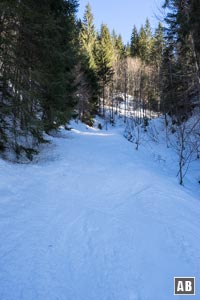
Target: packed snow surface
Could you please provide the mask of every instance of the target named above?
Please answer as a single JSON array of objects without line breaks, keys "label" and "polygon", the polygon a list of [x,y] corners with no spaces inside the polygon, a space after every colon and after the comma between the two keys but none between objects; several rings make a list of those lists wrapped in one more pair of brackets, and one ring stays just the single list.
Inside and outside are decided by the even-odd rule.
[{"label": "packed snow surface", "polygon": [[159,161],[152,158],[152,153],[144,148],[138,151],[123,136],[121,128],[114,128],[107,131],[90,128],[85,125],[73,122],[71,131],[61,130],[60,134],[52,139],[51,144],[45,146],[37,162],[21,165],[0,161],[0,300],[153,300],[188,299],[187,296],[174,296],[173,283],[174,276],[196,277],[196,295],[189,299],[200,299],[200,193],[198,185],[193,189],[179,186],[173,172]]}]

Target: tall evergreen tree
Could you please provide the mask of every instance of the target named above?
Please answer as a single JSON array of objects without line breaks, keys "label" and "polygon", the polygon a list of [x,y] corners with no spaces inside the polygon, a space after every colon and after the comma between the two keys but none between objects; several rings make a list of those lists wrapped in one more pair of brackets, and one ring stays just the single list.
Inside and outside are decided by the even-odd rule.
[{"label": "tall evergreen tree", "polygon": [[111,81],[113,73],[113,69],[114,51],[111,36],[108,28],[104,23],[103,25],[102,23],[99,37],[99,41],[98,45],[96,49],[96,60],[99,79],[101,83],[102,90],[103,106],[103,116],[105,112],[104,108],[105,106],[105,89],[107,84]]},{"label": "tall evergreen tree", "polygon": [[132,57],[134,57],[138,56],[139,52],[138,46],[139,40],[139,38],[136,26],[134,24],[134,26],[131,36],[130,49],[130,53]]},{"label": "tall evergreen tree", "polygon": [[138,52],[139,56],[143,62],[146,62],[148,59],[148,53],[147,48],[148,46],[147,41],[147,37],[145,29],[143,25],[142,25],[139,33],[138,48]]},{"label": "tall evergreen tree", "polygon": [[96,111],[98,102],[98,98],[99,88],[97,73],[97,68],[95,60],[95,49],[97,42],[97,33],[96,33],[93,21],[93,15],[91,9],[91,5],[87,4],[83,20],[81,27],[80,36],[80,46],[81,68],[80,73],[81,71],[82,76],[80,76],[79,89],[80,93],[79,94],[79,116],[83,121],[91,123],[91,118]]},{"label": "tall evergreen tree", "polygon": [[164,37],[164,32],[163,27],[161,22],[159,22],[158,26],[155,31],[153,43],[153,57],[156,62],[157,65],[160,65],[162,60],[163,53],[165,44]]},{"label": "tall evergreen tree", "polygon": [[117,51],[117,52],[120,56],[121,57],[124,55],[125,49],[122,39],[122,36],[119,34],[116,38],[115,42],[114,47]]},{"label": "tall evergreen tree", "polygon": [[142,26],[139,33],[138,50],[139,56],[143,62],[150,63],[152,58],[152,54],[153,38],[150,23],[147,17],[145,24],[145,26],[142,25]]},{"label": "tall evergreen tree", "polygon": [[41,52],[41,67],[40,74],[43,87],[43,91],[42,95],[43,99],[43,121],[45,126],[45,130],[49,131],[54,128],[58,128],[63,123],[67,122],[73,113],[74,101],[74,95],[75,89],[73,85],[74,77],[74,67],[76,63],[76,44],[74,44],[76,32],[75,13],[77,5],[75,1],[63,1],[51,0],[48,8],[50,16],[43,28],[45,35],[43,48]]},{"label": "tall evergreen tree", "polygon": [[95,62],[94,51],[95,45],[97,41],[97,34],[96,34],[94,25],[93,20],[93,15],[92,13],[90,4],[87,4],[86,7],[84,15],[82,25],[81,34],[80,36],[82,49],[88,59],[89,67],[89,68],[94,69],[95,67]]}]

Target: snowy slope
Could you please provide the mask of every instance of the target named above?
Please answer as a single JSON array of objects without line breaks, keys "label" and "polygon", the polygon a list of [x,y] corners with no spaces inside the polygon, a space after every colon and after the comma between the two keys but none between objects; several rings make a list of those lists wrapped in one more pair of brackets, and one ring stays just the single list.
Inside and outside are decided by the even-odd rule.
[{"label": "snowy slope", "polygon": [[197,189],[193,191],[179,186],[176,179],[157,162],[150,160],[151,153],[143,149],[137,153],[132,146],[123,136],[120,128],[107,131],[88,128],[84,125],[74,123],[72,132],[62,131],[59,137],[52,138],[52,144],[45,147],[37,163],[26,165],[13,165],[0,160],[0,300],[150,300],[189,299],[185,296],[173,296],[173,276],[196,276],[196,295],[190,299],[200,299],[200,203]]}]

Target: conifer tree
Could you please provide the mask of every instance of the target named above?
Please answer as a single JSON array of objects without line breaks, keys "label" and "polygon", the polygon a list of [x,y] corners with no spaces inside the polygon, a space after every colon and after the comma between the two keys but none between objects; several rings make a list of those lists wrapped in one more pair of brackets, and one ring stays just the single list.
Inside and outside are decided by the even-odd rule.
[{"label": "conifer tree", "polygon": [[152,54],[153,58],[158,68],[161,65],[163,54],[165,42],[164,39],[164,33],[162,24],[159,22],[158,26],[155,31],[153,42],[153,50],[152,48],[153,56]]},{"label": "conifer tree", "polygon": [[114,51],[111,36],[107,26],[104,24],[102,24],[100,33],[99,37],[99,41],[96,50],[96,60],[98,76],[100,81],[102,90],[103,106],[103,116],[105,112],[105,89],[108,83],[111,81],[113,73],[113,69]]},{"label": "conifer tree", "polygon": [[93,21],[93,15],[91,10],[91,6],[88,4],[86,7],[84,16],[83,21],[81,25],[80,36],[80,49],[81,49],[80,53],[81,67],[80,72],[81,74],[79,82],[79,116],[81,120],[87,122],[91,125],[91,118],[97,111],[98,100],[99,88],[97,73],[97,68],[95,60],[95,53],[94,53],[97,42],[97,33],[96,33]]},{"label": "conifer tree", "polygon": [[93,17],[90,4],[87,4],[85,9],[85,13],[83,18],[82,27],[80,35],[81,44],[82,50],[85,54],[86,58],[87,57],[90,70],[91,69],[95,69],[96,66],[95,61],[94,53],[95,45],[97,41],[97,34],[96,34],[94,25],[93,21]]},{"label": "conifer tree", "polygon": [[148,45],[147,44],[147,37],[146,32],[143,25],[142,25],[139,33],[138,50],[139,57],[140,57],[143,62],[146,62],[148,58],[148,54],[147,49]]},{"label": "conifer tree", "polygon": [[151,29],[150,23],[148,19],[146,19],[145,26],[142,25],[142,26],[139,33],[138,50],[139,56],[143,62],[149,63],[151,62],[152,54],[153,39]]},{"label": "conifer tree", "polygon": [[117,35],[116,38],[114,42],[114,47],[117,52],[117,55],[118,53],[121,58],[124,54],[125,50],[125,49],[122,39],[122,37],[119,33],[118,37]]},{"label": "conifer tree", "polygon": [[131,37],[130,49],[130,53],[132,57],[134,57],[138,56],[139,52],[138,46],[139,40],[139,38],[136,26],[134,24],[134,26]]},{"label": "conifer tree", "polygon": [[70,2],[62,1],[52,0],[48,8],[50,16],[44,25],[43,30],[45,36],[43,48],[41,51],[40,73],[43,89],[42,97],[43,111],[43,120],[46,131],[57,128],[62,124],[66,123],[72,115],[75,102],[74,101],[74,95],[75,89],[73,85],[74,77],[74,67],[76,63],[76,43],[74,45],[76,33],[75,13],[77,5],[75,1],[68,1]]}]

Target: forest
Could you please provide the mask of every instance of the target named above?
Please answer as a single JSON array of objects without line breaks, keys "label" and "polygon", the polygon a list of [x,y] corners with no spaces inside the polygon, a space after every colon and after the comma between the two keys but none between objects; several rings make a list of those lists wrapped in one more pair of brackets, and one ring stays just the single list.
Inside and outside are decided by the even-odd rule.
[{"label": "forest", "polygon": [[[186,123],[194,111],[199,107],[200,99],[200,42],[199,37],[200,9],[199,0],[165,0],[162,5],[165,12],[154,33],[148,18],[139,30],[133,23],[133,28],[129,43],[124,46],[121,35],[114,31],[110,32],[106,24],[102,24],[100,29],[96,30],[94,24],[94,18],[90,4],[86,6],[83,20],[79,20],[76,15],[78,10],[79,3],[75,0],[66,1],[62,0],[38,1],[32,0],[22,1],[2,0],[0,4],[0,150],[3,158],[16,161],[23,157],[32,160],[33,156],[39,152],[40,145],[47,142],[45,134],[50,135],[63,125],[67,128],[67,124],[72,118],[76,118],[92,126],[94,116],[98,114],[114,125],[116,115],[120,115],[120,104],[124,105],[124,122],[128,123],[126,131],[129,141],[133,138],[133,129],[142,124],[145,128],[153,116],[163,114],[165,118],[166,129],[176,132],[180,142],[179,157],[181,166],[187,158],[183,155],[185,143],[189,143],[188,138],[194,131],[195,140],[192,144],[190,153],[196,151],[199,158],[199,119],[188,129]],[[173,124],[170,128],[168,117]]]}]

